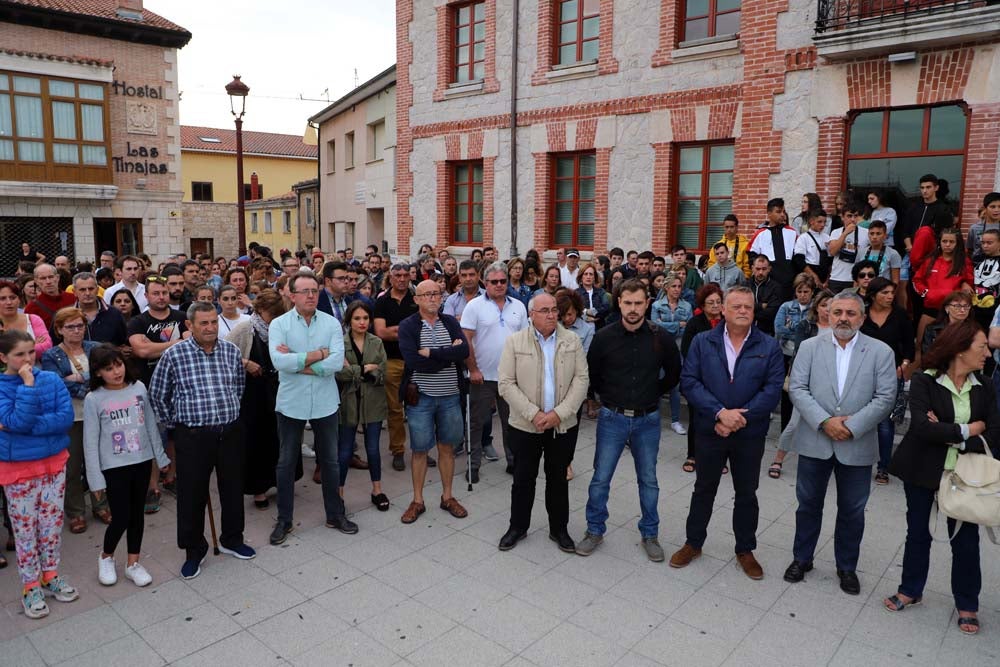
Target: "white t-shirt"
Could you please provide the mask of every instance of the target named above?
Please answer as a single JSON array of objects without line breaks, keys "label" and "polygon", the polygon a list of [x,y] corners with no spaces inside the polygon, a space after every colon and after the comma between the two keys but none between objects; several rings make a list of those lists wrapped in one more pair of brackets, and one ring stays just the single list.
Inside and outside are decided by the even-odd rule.
[{"label": "white t-shirt", "polygon": [[830,238],[825,232],[816,232],[808,231],[801,234],[796,241],[795,245],[794,254],[800,254],[804,256],[806,264],[816,266],[820,264],[820,248],[827,249]]},{"label": "white t-shirt", "polygon": [[[860,260],[869,245],[867,229],[858,227],[848,235],[847,242],[842,246],[842,251],[851,251],[857,253],[854,261],[847,262],[842,259],[840,251],[834,255],[829,280],[841,282],[854,282],[851,274],[853,266]],[[841,227],[833,231],[830,236],[830,241],[840,239],[845,228]]]},{"label": "white t-shirt", "polygon": [[219,337],[224,338],[239,324],[245,321],[249,321],[252,316],[240,312],[235,320],[229,320],[220,313],[218,316],[219,330]]},{"label": "white t-shirt", "polygon": [[579,270],[579,266],[572,271],[565,266],[561,266],[560,269],[561,282],[562,286],[570,289],[575,290],[579,287],[577,280]]},{"label": "white t-shirt", "polygon": [[519,300],[507,297],[502,311],[485,294],[469,302],[464,309],[460,322],[463,329],[475,331],[475,335],[472,341],[476,363],[486,381],[498,381],[498,369],[501,353],[507,337],[525,328],[528,324],[526,308]]},{"label": "white t-shirt", "polygon": [[[145,295],[146,289],[144,283],[137,283],[135,289],[132,293],[138,304],[140,312],[145,311],[149,305]],[[127,288],[123,282],[119,282],[106,289],[103,297],[106,304],[111,306],[114,295],[119,291]]]}]

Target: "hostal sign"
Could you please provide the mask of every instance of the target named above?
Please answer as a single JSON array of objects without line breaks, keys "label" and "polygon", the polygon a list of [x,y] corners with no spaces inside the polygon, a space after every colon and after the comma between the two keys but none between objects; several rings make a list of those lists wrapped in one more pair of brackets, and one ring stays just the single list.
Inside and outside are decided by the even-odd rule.
[{"label": "hostal sign", "polygon": [[[158,137],[158,105],[152,101],[164,99],[163,87],[146,85],[134,86],[125,81],[116,81],[112,85],[112,91],[114,95],[126,98],[126,132],[131,135],[143,135]],[[155,161],[160,155],[160,148],[137,144],[134,147],[130,140],[126,145],[125,155],[112,157],[115,173],[133,173],[147,175],[168,174],[168,169],[165,163]]]}]

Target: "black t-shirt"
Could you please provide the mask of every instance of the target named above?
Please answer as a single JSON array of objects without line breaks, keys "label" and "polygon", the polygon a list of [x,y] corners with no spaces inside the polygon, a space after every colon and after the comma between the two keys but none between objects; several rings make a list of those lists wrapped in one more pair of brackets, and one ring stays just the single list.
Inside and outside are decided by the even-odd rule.
[{"label": "black t-shirt", "polygon": [[[414,301],[412,293],[408,290],[401,301],[397,302],[391,295],[391,289],[375,301],[374,318],[384,318],[387,327],[398,326],[403,319],[417,312],[418,308]],[[388,359],[403,359],[397,341],[383,341],[386,354]]]},{"label": "black t-shirt", "polygon": [[[165,319],[156,319],[147,311],[131,319],[128,324],[128,336],[139,335],[145,335],[152,343],[163,343],[178,340],[186,330],[186,317],[181,313],[171,309]],[[148,388],[154,370],[159,358],[153,359],[141,359],[133,355],[130,359],[133,372],[137,374]]]}]

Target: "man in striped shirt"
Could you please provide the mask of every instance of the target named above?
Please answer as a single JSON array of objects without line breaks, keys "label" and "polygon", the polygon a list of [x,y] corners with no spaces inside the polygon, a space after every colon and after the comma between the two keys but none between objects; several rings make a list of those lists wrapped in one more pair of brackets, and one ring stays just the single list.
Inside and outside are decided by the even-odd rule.
[{"label": "man in striped shirt", "polygon": [[424,280],[417,285],[414,296],[419,311],[405,319],[398,326],[398,342],[405,366],[400,395],[404,400],[410,435],[411,461],[414,498],[401,518],[402,523],[411,524],[425,511],[423,490],[428,464],[428,453],[436,444],[438,451],[438,463],[442,484],[441,508],[458,518],[464,518],[469,514],[452,495],[452,483],[454,471],[454,449],[462,444],[463,432],[461,397],[463,381],[462,363],[469,356],[469,346],[459,323],[454,317],[439,313],[442,292],[435,280]]}]

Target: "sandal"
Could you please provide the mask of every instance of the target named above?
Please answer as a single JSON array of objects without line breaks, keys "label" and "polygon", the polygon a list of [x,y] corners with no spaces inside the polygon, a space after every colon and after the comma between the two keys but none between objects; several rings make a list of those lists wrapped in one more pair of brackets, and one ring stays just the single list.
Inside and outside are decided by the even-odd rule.
[{"label": "sandal", "polygon": [[441,498],[440,508],[450,513],[454,518],[464,518],[468,516],[468,511],[453,497],[446,500]]},{"label": "sandal", "polygon": [[94,518],[98,520],[105,525],[109,525],[112,521],[112,516],[109,510],[105,508],[105,509],[94,510],[92,513]]},{"label": "sandal", "polygon": [[86,531],[87,526],[85,518],[81,516],[77,517],[71,517],[69,520],[69,524],[70,532],[74,534],[80,534]]},{"label": "sandal", "polygon": [[908,602],[904,602],[897,593],[893,595],[884,599],[883,603],[886,610],[890,612],[896,612],[904,610],[907,607],[921,604],[923,598],[913,598]]},{"label": "sandal", "polygon": [[876,474],[874,479],[877,485],[885,485],[889,484],[889,477],[887,472],[879,470]]},{"label": "sandal", "polygon": [[[974,635],[978,633],[979,629],[979,621],[977,617],[963,616],[960,614],[957,621],[958,627],[963,634],[970,635]],[[964,629],[963,626],[968,626],[972,629]]]},{"label": "sandal", "polygon": [[729,467],[724,465],[722,469],[722,475],[725,475],[729,473]]},{"label": "sandal", "polygon": [[782,472],[782,462],[774,461],[768,469],[768,477],[775,479],[780,479]]},{"label": "sandal", "polygon": [[378,510],[383,512],[388,510],[390,506],[390,502],[387,496],[383,492],[378,494],[371,494],[371,500],[372,504],[376,506]]},{"label": "sandal", "polygon": [[161,494],[158,489],[149,489],[146,495],[144,507],[144,514],[153,514],[159,511],[160,507],[160,500]]},{"label": "sandal", "polygon": [[689,458],[685,460],[682,466],[682,470],[687,473],[693,473],[695,470],[695,459]]},{"label": "sandal", "polygon": [[411,524],[415,522],[419,516],[425,512],[427,507],[422,503],[418,503],[414,501],[408,507],[401,517],[401,522],[405,524]]}]

